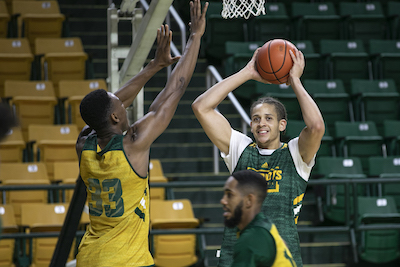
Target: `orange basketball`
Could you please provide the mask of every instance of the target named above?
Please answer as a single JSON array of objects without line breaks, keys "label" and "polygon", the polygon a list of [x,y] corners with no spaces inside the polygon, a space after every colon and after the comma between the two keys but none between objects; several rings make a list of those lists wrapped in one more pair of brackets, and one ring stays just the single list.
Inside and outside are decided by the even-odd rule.
[{"label": "orange basketball", "polygon": [[286,40],[280,39],[274,39],[265,43],[261,48],[258,53],[256,61],[257,70],[262,77],[266,80],[273,84],[279,84],[286,83],[289,76],[289,72],[293,65],[293,61],[289,53],[290,49],[294,54],[297,49],[292,43]]}]

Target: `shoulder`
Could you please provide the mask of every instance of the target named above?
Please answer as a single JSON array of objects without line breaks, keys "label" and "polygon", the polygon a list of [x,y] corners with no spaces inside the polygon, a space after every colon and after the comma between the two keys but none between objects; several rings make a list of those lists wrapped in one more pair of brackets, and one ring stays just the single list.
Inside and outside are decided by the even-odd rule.
[{"label": "shoulder", "polygon": [[245,245],[250,243],[254,246],[258,246],[261,248],[266,247],[266,245],[270,246],[275,246],[275,242],[273,237],[269,231],[266,225],[262,224],[261,225],[257,224],[245,230],[240,237],[238,241],[241,245]]}]

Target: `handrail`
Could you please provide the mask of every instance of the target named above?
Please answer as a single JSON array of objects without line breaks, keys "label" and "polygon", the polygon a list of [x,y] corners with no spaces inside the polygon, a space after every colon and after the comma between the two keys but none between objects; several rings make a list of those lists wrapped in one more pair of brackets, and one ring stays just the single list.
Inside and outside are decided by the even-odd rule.
[{"label": "handrail", "polygon": [[[231,91],[228,95],[229,100],[231,101],[235,108],[238,112],[242,119],[242,132],[247,135],[247,128],[249,124],[250,126],[250,119],[248,115],[241,105],[232,92]],[[222,81],[223,80],[217,69],[212,65],[209,65],[206,70],[206,88],[209,89],[215,84]],[[213,149],[213,159],[214,173],[217,174],[219,173],[219,156],[218,149],[214,144]]]}]

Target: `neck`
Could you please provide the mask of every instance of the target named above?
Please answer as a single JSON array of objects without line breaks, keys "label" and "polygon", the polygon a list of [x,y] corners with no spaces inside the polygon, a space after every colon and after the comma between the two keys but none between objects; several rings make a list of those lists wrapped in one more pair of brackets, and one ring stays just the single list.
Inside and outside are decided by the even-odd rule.
[{"label": "neck", "polygon": [[282,144],[279,139],[276,141],[265,143],[259,144],[261,143],[257,143],[258,147],[262,149],[276,149],[280,148]]},{"label": "neck", "polygon": [[260,209],[252,209],[248,211],[243,213],[241,221],[237,226],[240,231],[242,231],[255,217],[260,211]]},{"label": "neck", "polygon": [[98,131],[96,131],[98,139],[99,146],[103,148],[112,138],[114,136],[118,134],[122,134],[122,132],[120,129],[108,127],[109,128],[104,128]]}]

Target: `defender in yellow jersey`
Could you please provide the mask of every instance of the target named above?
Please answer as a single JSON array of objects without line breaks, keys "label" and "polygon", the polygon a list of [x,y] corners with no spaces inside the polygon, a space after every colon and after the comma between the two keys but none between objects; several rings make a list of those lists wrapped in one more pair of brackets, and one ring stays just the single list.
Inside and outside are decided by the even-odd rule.
[{"label": "defender in yellow jersey", "polygon": [[[182,57],[171,57],[170,48],[172,33],[167,25],[160,28],[157,32],[157,51],[154,59],[150,61],[144,69],[114,94],[101,89],[92,92],[85,96],[80,105],[81,116],[87,124],[83,129],[78,138],[76,147],[80,162],[80,176],[86,186],[90,215],[90,224],[80,244],[77,259],[77,267],[96,266],[102,267],[119,266],[153,266],[154,262],[150,253],[148,241],[149,227],[149,209],[148,168],[149,164],[150,146],[159,135],[166,129],[174,114],[180,99],[184,93],[194,71],[199,51],[201,38],[205,30],[205,14],[209,3],[206,3],[202,10],[200,0],[190,1],[190,10],[191,20],[190,27],[191,33]],[[149,108],[149,112],[142,118],[135,122],[130,126],[125,108],[131,104],[141,89],[152,76],[161,69],[178,61],[165,87],[158,95]]]},{"label": "defender in yellow jersey", "polygon": [[225,225],[230,228],[235,228],[237,231],[237,239],[234,246],[232,267],[295,267],[297,266],[290,252],[275,226],[261,211],[262,204],[265,199],[268,188],[264,178],[260,174],[250,170],[244,170],[233,173],[227,180],[224,187],[224,195],[221,200],[224,210]]}]

